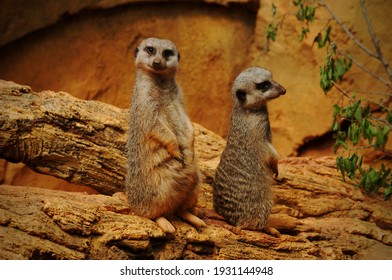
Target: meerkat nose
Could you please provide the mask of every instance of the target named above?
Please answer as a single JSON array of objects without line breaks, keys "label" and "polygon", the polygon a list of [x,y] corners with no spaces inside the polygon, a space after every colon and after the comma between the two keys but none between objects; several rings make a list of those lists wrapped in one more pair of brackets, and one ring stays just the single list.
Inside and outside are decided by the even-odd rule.
[{"label": "meerkat nose", "polygon": [[161,67],[161,63],[158,61],[153,61],[153,67],[156,69],[160,69]]},{"label": "meerkat nose", "polygon": [[283,86],[279,85],[277,91],[278,89],[279,94],[281,95],[285,95],[286,91],[286,90]]}]

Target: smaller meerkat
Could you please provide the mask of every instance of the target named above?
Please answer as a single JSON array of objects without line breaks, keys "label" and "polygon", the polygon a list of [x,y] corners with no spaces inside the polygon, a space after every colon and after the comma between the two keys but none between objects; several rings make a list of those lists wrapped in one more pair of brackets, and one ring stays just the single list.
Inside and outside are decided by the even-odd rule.
[{"label": "smaller meerkat", "polygon": [[149,38],[142,41],[135,51],[136,78],[130,111],[130,117],[127,146],[128,159],[126,185],[126,191],[130,205],[135,214],[155,220],[165,232],[174,232],[175,228],[166,218],[175,214],[194,225],[202,228],[206,224],[190,212],[196,204],[201,181],[200,172],[196,163],[194,151],[194,132],[192,124],[185,112],[184,108],[182,91],[176,83],[175,76],[180,58],[177,48],[171,41],[153,38]]},{"label": "smaller meerkat", "polygon": [[272,207],[272,193],[273,175],[278,175],[278,155],[271,143],[271,130],[268,115],[267,102],[285,94],[286,89],[273,80],[271,72],[265,69],[257,67],[251,67],[240,73],[233,83],[232,90],[233,106],[227,144],[222,154],[215,176],[213,186],[213,200],[215,210],[232,224],[244,229],[257,230],[265,230]]}]

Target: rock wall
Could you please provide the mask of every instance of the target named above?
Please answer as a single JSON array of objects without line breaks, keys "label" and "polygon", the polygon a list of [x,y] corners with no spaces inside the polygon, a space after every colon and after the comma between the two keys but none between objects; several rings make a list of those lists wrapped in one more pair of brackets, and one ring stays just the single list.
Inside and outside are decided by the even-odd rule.
[{"label": "rock wall", "polygon": [[[286,16],[276,42],[272,42],[268,53],[264,52],[266,27],[271,20],[271,1],[240,0],[148,1],[122,0],[82,1],[15,1],[5,0],[0,3],[0,78],[31,86],[36,92],[48,89],[68,92],[79,98],[100,100],[122,108],[129,107],[134,80],[133,50],[143,38],[151,36],[169,38],[177,44],[182,56],[178,80],[185,93],[187,110],[192,120],[225,137],[227,132],[231,107],[230,87],[233,80],[245,66],[258,65],[272,70],[275,79],[286,87],[288,94],[270,103],[270,117],[273,133],[273,142],[281,156],[295,155],[310,140],[328,134],[331,124],[332,104],[340,101],[340,94],[334,93],[325,96],[319,86],[319,66],[323,63],[325,51],[312,46],[314,36],[324,27],[330,16],[318,8],[317,20],[311,27],[312,32],[303,43],[297,43],[301,28],[293,14]],[[328,2],[339,17],[365,45],[372,49],[370,37],[357,0],[342,1],[330,0]],[[392,43],[389,39],[390,15],[392,11],[392,2],[387,0],[367,1],[369,13],[387,59],[392,61]],[[336,25],[333,34],[339,45],[352,52],[362,64],[382,76],[384,71],[377,62],[363,54]],[[382,92],[386,89],[367,76],[362,76],[358,67],[354,67],[342,85],[347,87],[354,85],[357,92]],[[284,13],[295,11],[291,0],[273,1],[277,8],[277,19]],[[20,175],[20,167],[9,166],[5,181],[10,184],[13,180],[26,181]],[[331,154],[330,144],[326,148],[317,154]]]}]

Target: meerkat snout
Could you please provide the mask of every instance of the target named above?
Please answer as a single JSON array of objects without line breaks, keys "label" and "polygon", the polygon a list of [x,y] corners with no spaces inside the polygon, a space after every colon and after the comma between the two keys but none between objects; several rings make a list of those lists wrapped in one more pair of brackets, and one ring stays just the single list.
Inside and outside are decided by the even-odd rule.
[{"label": "meerkat snout", "polygon": [[154,60],[152,65],[155,70],[161,70],[162,66],[161,62],[156,60]]}]

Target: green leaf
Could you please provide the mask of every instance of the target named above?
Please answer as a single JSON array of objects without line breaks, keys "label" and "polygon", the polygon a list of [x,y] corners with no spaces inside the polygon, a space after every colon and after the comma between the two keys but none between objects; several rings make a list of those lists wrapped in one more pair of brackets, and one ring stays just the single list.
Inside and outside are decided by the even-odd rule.
[{"label": "green leaf", "polygon": [[333,106],[333,117],[336,118],[337,116],[341,111],[341,107],[339,105],[335,104]]},{"label": "green leaf", "polygon": [[339,123],[335,121],[332,126],[332,131],[337,131],[341,128],[340,127]]},{"label": "green leaf", "polygon": [[329,92],[333,86],[331,79],[329,78],[327,73],[328,69],[326,66],[321,66],[320,69],[320,86],[323,90],[325,94]]},{"label": "green leaf", "polygon": [[266,33],[266,37],[267,39],[271,39],[273,41],[277,40],[276,39],[277,31],[277,27],[272,23],[271,22],[268,26]]},{"label": "green leaf", "polygon": [[388,113],[386,117],[386,120],[388,124],[392,124],[392,116],[391,112],[388,111]]},{"label": "green leaf", "polygon": [[308,33],[311,31],[307,28],[302,27],[302,31],[300,36],[298,40],[300,41],[298,42],[302,42],[304,38],[308,37],[307,36],[307,32]]},{"label": "green leaf", "polygon": [[361,166],[362,166],[363,159],[363,155],[361,155],[358,161],[357,165],[360,170],[362,170]]},{"label": "green leaf", "polygon": [[372,167],[368,174],[369,181],[368,190],[369,192],[373,192],[377,191],[377,190],[379,186],[378,184],[380,176],[380,173],[378,172],[373,168]]},{"label": "green leaf", "polygon": [[384,194],[384,200],[389,200],[391,198],[392,194],[392,182],[391,185],[385,189]]},{"label": "green leaf", "polygon": [[317,43],[317,44],[322,40],[322,36],[321,33],[318,33],[314,39],[313,42],[313,44]]},{"label": "green leaf", "polygon": [[348,148],[348,146],[346,142],[344,141],[346,140],[338,139],[335,141],[334,148],[334,153],[336,153],[336,152],[341,145],[346,151]]},{"label": "green leaf", "polygon": [[361,114],[362,114],[361,112],[357,113],[357,111],[360,106],[360,100],[359,100],[348,106],[344,108],[343,107],[342,114],[343,116],[348,119],[353,120],[351,119],[355,118],[355,115],[358,114],[358,118],[360,113]]},{"label": "green leaf", "polygon": [[337,61],[335,71],[335,80],[337,81],[341,81],[342,79],[342,78],[346,72],[344,65],[342,61],[343,60],[337,59]]},{"label": "green leaf", "polygon": [[307,16],[307,20],[310,20],[308,21],[313,22],[315,17],[315,13],[316,11],[315,6],[311,5],[309,8],[309,12]]},{"label": "green leaf", "polygon": [[277,8],[274,4],[273,2],[272,5],[272,9],[271,10],[273,18],[276,14]]},{"label": "green leaf", "polygon": [[343,60],[344,65],[346,72],[351,68],[352,64],[352,56],[350,53],[350,59],[347,59],[346,56]]},{"label": "green leaf", "polygon": [[368,119],[364,119],[362,125],[363,125],[362,134],[363,138],[366,140],[368,140],[368,142],[371,146],[374,136],[373,131],[372,124]]},{"label": "green leaf", "polygon": [[298,5],[300,6],[296,13],[296,16],[299,21],[303,21],[305,17],[305,8],[302,3]]},{"label": "green leaf", "polygon": [[378,147],[384,147],[388,138],[388,134],[390,130],[391,129],[387,126],[384,126],[378,125],[376,135],[375,133],[376,141],[375,146]]},{"label": "green leaf", "polygon": [[377,192],[381,188],[386,188],[384,191],[384,199],[388,199],[391,197],[392,185],[391,170],[390,168],[386,169],[383,163],[382,166],[379,170],[374,169],[373,167],[369,167],[366,171],[360,172],[363,176],[357,185],[363,188],[369,193],[373,192]]},{"label": "green leaf", "polygon": [[300,5],[302,1],[303,0],[293,0],[293,4],[296,6]]},{"label": "green leaf", "polygon": [[363,113],[364,118],[366,118],[370,117],[371,113],[370,105],[368,103],[367,106],[364,108]]},{"label": "green leaf", "polygon": [[356,123],[352,123],[349,128],[348,131],[348,137],[351,142],[355,145],[359,143],[360,135],[360,131],[359,127]]},{"label": "green leaf", "polygon": [[338,156],[336,159],[336,162],[337,170],[341,172],[341,176],[344,182],[345,180],[346,182],[345,178],[345,170],[342,156]]},{"label": "green leaf", "polygon": [[359,107],[360,100],[358,103],[358,107],[357,105],[354,113],[354,117],[358,122],[362,122],[362,109],[360,105]]},{"label": "green leaf", "polygon": [[356,154],[353,154],[347,158],[349,168],[348,173],[349,178],[352,180],[356,177],[355,176],[357,168],[357,163],[359,158],[358,157]]},{"label": "green leaf", "polygon": [[390,129],[390,127],[388,126],[384,126],[383,132],[386,139],[387,140]]},{"label": "green leaf", "polygon": [[388,177],[390,176],[391,170],[392,169],[385,169],[385,165],[383,164],[382,163],[382,167],[380,171],[381,173],[381,180],[380,185],[383,186],[383,187],[388,185],[387,182]]},{"label": "green leaf", "polygon": [[324,36],[323,37],[320,33],[315,37],[319,38],[317,40],[318,46],[319,48],[323,48],[325,46],[327,42],[330,42],[330,33],[332,29],[332,27],[330,26],[328,26],[326,32]]}]

